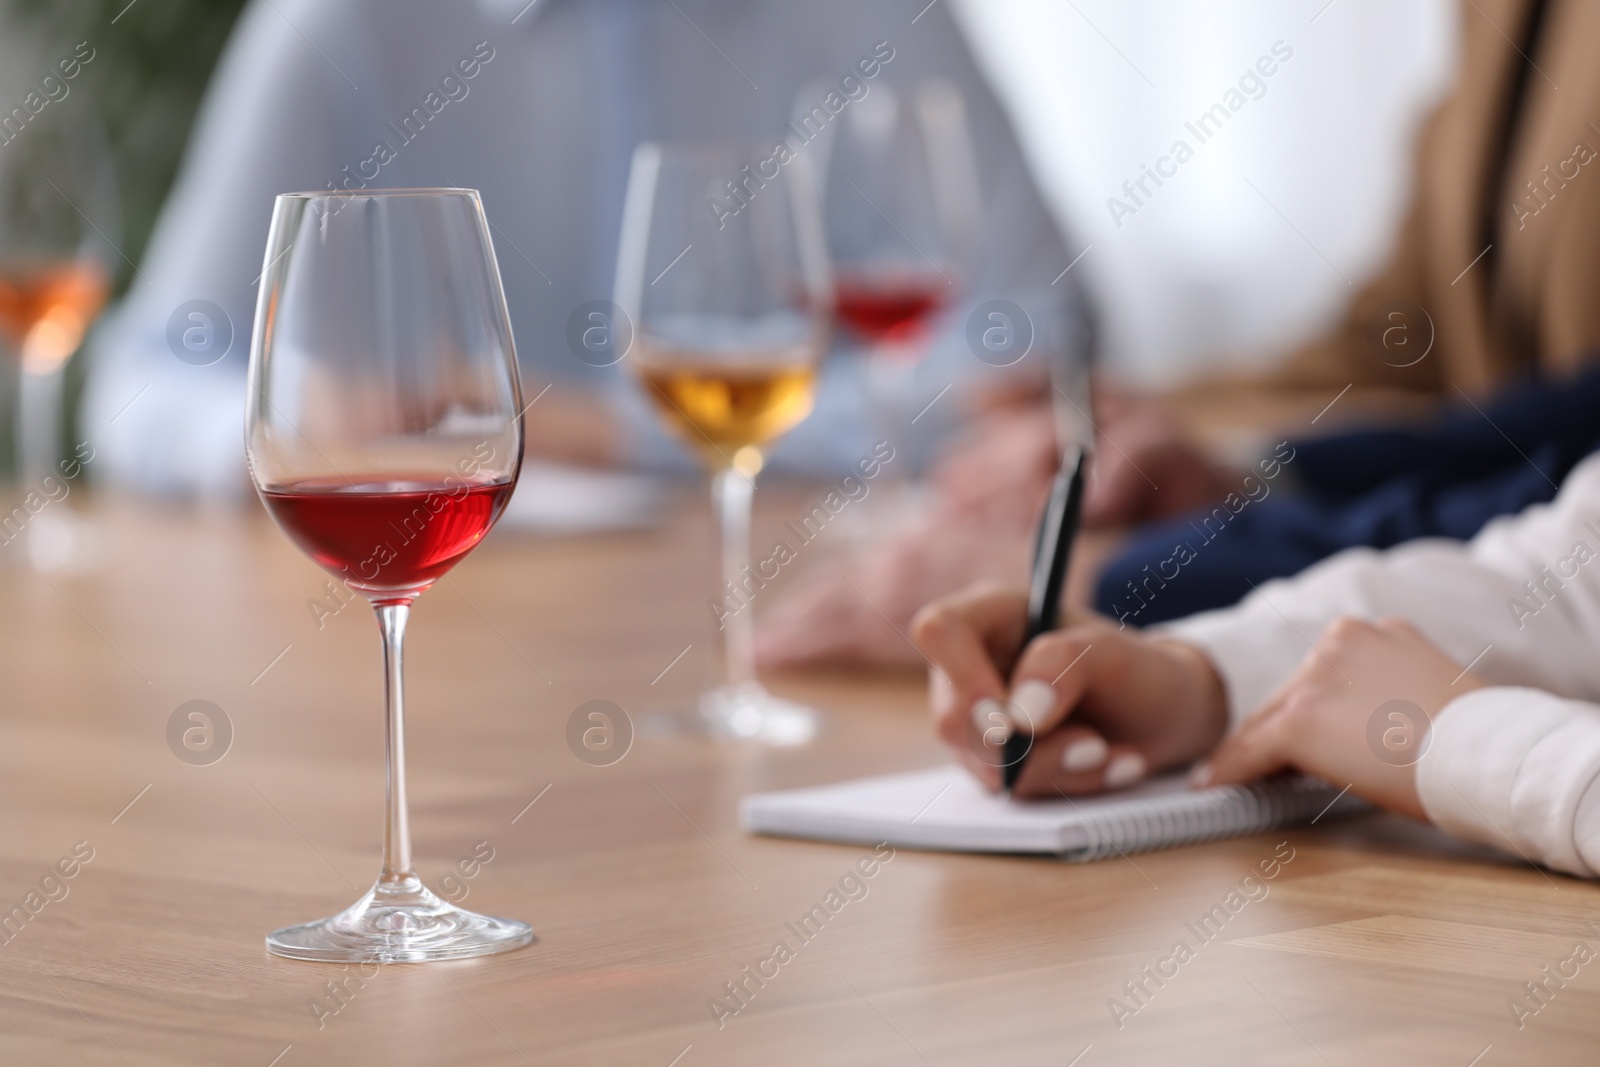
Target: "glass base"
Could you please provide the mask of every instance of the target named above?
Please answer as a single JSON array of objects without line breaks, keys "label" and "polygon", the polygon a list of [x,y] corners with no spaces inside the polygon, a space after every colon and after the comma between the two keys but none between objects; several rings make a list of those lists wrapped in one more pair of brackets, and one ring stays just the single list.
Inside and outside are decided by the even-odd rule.
[{"label": "glass base", "polygon": [[806,744],[814,738],[818,729],[818,716],[814,709],[772,696],[759,683],[749,682],[741,685],[723,687],[703,694],[699,703],[699,714],[713,735],[776,746],[794,746]]},{"label": "glass base", "polygon": [[394,884],[379,883],[353,906],[328,919],[276,930],[265,939],[271,953],[294,959],[324,962],[423,962],[466,958],[508,951],[530,944],[535,938],[530,926],[518,921],[489,917],[461,909],[432,893],[414,875]]}]

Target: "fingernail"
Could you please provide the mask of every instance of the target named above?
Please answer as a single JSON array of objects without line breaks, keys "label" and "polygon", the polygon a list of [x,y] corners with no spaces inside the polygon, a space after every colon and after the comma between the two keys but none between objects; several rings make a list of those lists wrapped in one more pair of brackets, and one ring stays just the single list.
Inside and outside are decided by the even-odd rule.
[{"label": "fingernail", "polygon": [[1091,770],[1101,765],[1106,759],[1108,752],[1108,744],[1101,738],[1096,736],[1079,739],[1068,745],[1063,751],[1061,761],[1063,769],[1069,772],[1081,772]]},{"label": "fingernail", "polygon": [[1210,764],[1202,762],[1193,768],[1189,776],[1189,783],[1193,788],[1202,789],[1210,785],[1213,775]]},{"label": "fingernail", "polygon": [[1030,733],[1035,724],[1042,722],[1053,711],[1057,701],[1056,691],[1050,684],[1038,679],[1030,679],[1021,683],[1012,691],[1011,702],[1021,713]]},{"label": "fingernail", "polygon": [[1103,780],[1105,786],[1112,789],[1125,787],[1134,784],[1145,777],[1147,768],[1145,759],[1137,753],[1126,753],[1113,759],[1106,769]]},{"label": "fingernail", "polygon": [[983,699],[974,704],[971,713],[972,722],[986,744],[996,745],[1001,744],[1011,736],[1013,725],[1000,702],[993,699]]}]

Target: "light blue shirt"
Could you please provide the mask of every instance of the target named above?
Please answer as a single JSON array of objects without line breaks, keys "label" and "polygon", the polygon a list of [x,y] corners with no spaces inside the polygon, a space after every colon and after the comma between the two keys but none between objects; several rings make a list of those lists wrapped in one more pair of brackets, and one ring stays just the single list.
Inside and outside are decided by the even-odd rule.
[{"label": "light blue shirt", "polygon": [[[234,496],[244,488],[241,433],[244,375],[268,225],[276,193],[369,183],[371,187],[464,186],[480,188],[492,227],[529,399],[552,383],[546,404],[583,387],[605,391],[625,417],[631,457],[643,467],[684,464],[682,450],[659,430],[622,367],[594,368],[577,359],[567,343],[567,320],[585,302],[610,299],[629,159],[639,140],[778,136],[801,88],[819,79],[836,82],[883,41],[895,50],[878,83],[908,84],[936,75],[965,93],[985,204],[984,247],[969,293],[972,302],[1001,296],[1021,304],[1039,324],[1042,345],[1061,345],[1077,319],[1069,281],[1052,286],[1072,257],[1039,199],[1009,125],[944,6],[888,0],[535,0],[456,0],[257,0],[243,14],[210,89],[178,179],[129,294],[94,339],[82,424],[102,458],[95,468],[109,482],[146,491]],[[774,462],[819,473],[851,465],[868,447],[859,361],[831,361],[815,415],[781,443]],[[930,400],[945,382],[957,384],[924,422],[935,430],[959,412],[959,390],[1008,372],[984,365],[970,352],[961,310],[918,375]],[[219,305],[232,323],[232,351],[209,367],[183,362],[169,349],[168,324],[176,309],[198,299]]]}]

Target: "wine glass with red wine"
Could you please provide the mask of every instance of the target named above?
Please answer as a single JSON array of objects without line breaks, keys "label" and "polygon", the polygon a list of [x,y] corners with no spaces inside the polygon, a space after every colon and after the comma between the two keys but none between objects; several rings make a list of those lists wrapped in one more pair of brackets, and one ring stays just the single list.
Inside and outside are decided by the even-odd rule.
[{"label": "wine glass with red wine", "polygon": [[866,354],[870,412],[876,434],[901,445],[911,432],[913,372],[926,352],[932,326],[942,312],[960,298],[979,238],[980,212],[978,185],[962,95],[953,85],[935,79],[902,88],[876,83],[830,120],[823,86],[803,92],[797,101],[795,128],[808,133],[815,128],[823,165],[823,202],[826,237],[833,265],[835,316]]},{"label": "wine glass with red wine", "polygon": [[301,960],[423,962],[495,953],[527,945],[534,937],[525,923],[482,916],[456,907],[425,888],[412,867],[406,799],[402,643],[411,603],[479,544],[503,511],[519,475],[524,437],[520,384],[504,292],[478,192],[465,189],[364,191],[356,195],[290,194],[278,197],[267,247],[249,366],[246,448],[252,479],[269,513],[300,550],[373,605],[380,625],[385,666],[387,787],[383,866],[375,887],[356,903],[332,918],[274,931],[266,940],[271,952]]}]

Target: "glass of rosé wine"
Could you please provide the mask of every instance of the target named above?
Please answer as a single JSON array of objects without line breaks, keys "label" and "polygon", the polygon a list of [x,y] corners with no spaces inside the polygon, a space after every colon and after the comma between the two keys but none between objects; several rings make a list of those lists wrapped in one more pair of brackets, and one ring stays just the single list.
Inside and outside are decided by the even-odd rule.
[{"label": "glass of ros\u00e9 wine", "polygon": [[85,106],[49,106],[19,130],[1,130],[0,177],[0,349],[18,365],[15,430],[17,495],[28,520],[20,532],[21,561],[39,570],[74,570],[92,564],[94,535],[90,524],[65,507],[44,507],[78,471],[82,452],[67,460],[63,440],[66,367],[104,307],[120,263],[120,201],[110,145],[92,112]]},{"label": "glass of ros\u00e9 wine", "polygon": [[385,666],[387,786],[382,870],[371,892],[332,918],[277,930],[266,938],[270,952],[316,961],[424,962],[514,950],[534,939],[529,925],[463,911],[425,888],[412,867],[406,798],[402,642],[411,603],[478,545],[502,513],[518,478],[524,445],[520,383],[505,297],[479,193],[469,189],[416,189],[337,194],[289,194],[278,197],[268,241],[251,351],[245,433],[251,477],[268,511],[298,548],[374,606],[380,628]]}]

